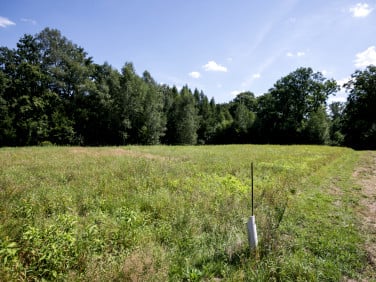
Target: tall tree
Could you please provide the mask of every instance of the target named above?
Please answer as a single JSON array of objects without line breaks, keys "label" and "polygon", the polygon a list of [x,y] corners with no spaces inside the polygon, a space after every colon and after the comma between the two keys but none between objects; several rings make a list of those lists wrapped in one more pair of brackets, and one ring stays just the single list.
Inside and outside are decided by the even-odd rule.
[{"label": "tall tree", "polygon": [[8,74],[9,86],[5,90],[5,95],[9,105],[8,109],[11,111],[13,116],[12,123],[16,136],[14,145],[34,145],[47,139],[49,134],[49,120],[48,113],[51,109],[50,102],[53,97],[46,87],[45,80],[46,75],[42,72],[41,65],[40,44],[32,35],[26,35],[21,38],[17,44],[17,49],[13,51],[7,50],[7,56],[8,62],[4,66],[4,72]]},{"label": "tall tree", "polygon": [[344,140],[344,136],[342,132],[342,129],[343,115],[345,107],[345,103],[341,102],[334,102],[329,105],[330,115],[330,141],[332,145],[339,146],[343,144]]},{"label": "tall tree", "polygon": [[164,135],[165,131],[166,120],[163,112],[164,100],[162,90],[147,71],[143,72],[143,77],[139,77],[136,73],[132,63],[126,63],[122,70],[122,75],[120,81],[120,89],[121,93],[120,97],[121,111],[120,115],[122,120],[124,136],[127,143],[144,144],[159,144],[162,136]]},{"label": "tall tree", "polygon": [[197,109],[195,105],[195,101],[194,97],[188,87],[189,86],[184,86],[177,97],[174,102],[171,118],[170,124],[174,130],[174,138],[171,140],[173,144],[178,144],[193,145],[197,143],[198,116]]},{"label": "tall tree", "polygon": [[8,145],[12,145],[14,141],[16,135],[15,131],[13,127],[13,120],[12,114],[9,103],[6,96],[6,90],[9,86],[9,80],[7,74],[3,70],[2,57],[2,53],[0,49],[0,105],[0,146]]},{"label": "tall tree", "polygon": [[304,131],[305,137],[304,139],[305,143],[316,144],[322,145],[325,144],[329,144],[330,137],[329,132],[329,121],[326,110],[323,106],[314,111],[309,113],[308,116]]},{"label": "tall tree", "polygon": [[233,118],[233,122],[231,128],[228,132],[230,136],[231,143],[249,143],[251,140],[251,129],[253,125],[255,120],[255,116],[256,100],[254,94],[251,92],[244,92],[237,95],[234,100],[230,102],[229,107],[230,112]]},{"label": "tall tree", "polygon": [[161,140],[165,133],[166,127],[166,120],[163,114],[163,97],[162,90],[151,76],[148,71],[144,71],[142,79],[144,83],[144,91],[146,91],[143,102],[143,113],[141,129],[141,139],[143,144],[159,144]]},{"label": "tall tree", "polygon": [[165,134],[162,139],[162,142],[166,144],[174,144],[176,139],[176,125],[175,118],[176,112],[175,114],[176,109],[175,109],[177,98],[178,100],[179,92],[175,86],[171,88],[166,85],[165,85],[161,88],[162,94],[163,92],[164,104],[163,109],[164,115],[166,122],[166,129]]},{"label": "tall tree", "polygon": [[276,101],[270,93],[267,93],[258,97],[257,96],[257,101],[256,118],[254,126],[254,131],[256,134],[256,142],[261,143],[275,143],[279,138],[279,130],[278,126],[279,124],[280,114],[277,110],[275,105]]},{"label": "tall tree", "polygon": [[[43,70],[47,75],[48,79],[48,88],[60,98],[60,102],[56,107],[55,116],[66,117],[56,124],[55,130],[62,130],[59,134],[59,138],[66,136],[62,142],[76,143],[85,144],[85,134],[87,125],[89,120],[88,97],[95,87],[92,77],[95,69],[92,59],[83,49],[70,41],[57,30],[47,28],[35,36],[41,47],[42,62]],[[74,141],[73,139],[72,134],[74,134]]]},{"label": "tall tree", "polygon": [[211,100],[211,106],[213,109],[215,122],[214,120],[214,135],[211,139],[211,143],[218,144],[228,144],[233,142],[232,129],[233,121],[234,121],[233,117],[230,112],[229,108],[230,108],[228,103],[213,105],[214,101],[215,100]]},{"label": "tall tree", "polygon": [[256,111],[257,101],[255,97],[254,93],[253,93],[249,91],[245,91],[247,92],[242,92],[240,93],[234,98],[233,103],[236,104],[242,104],[250,111],[254,112]]},{"label": "tall tree", "polygon": [[198,144],[206,144],[211,142],[215,134],[216,127],[215,112],[215,102],[213,98],[209,103],[208,99],[201,90],[200,92],[195,88],[194,95],[196,101],[196,105],[198,113],[198,123],[199,123],[197,132]]},{"label": "tall tree", "polygon": [[274,142],[281,143],[292,143],[311,142],[311,140],[304,140],[304,131],[309,118],[313,117],[312,113],[317,112],[321,107],[325,107],[328,96],[337,91],[338,87],[335,81],[325,79],[320,72],[314,73],[311,68],[298,68],[298,69],[277,81],[274,86],[269,92],[273,101],[271,111],[275,114],[277,135]]},{"label": "tall tree", "polygon": [[352,147],[362,149],[376,149],[376,117],[375,113],[376,105],[376,66],[371,65],[363,70],[357,70],[352,76],[350,81],[345,85],[350,94],[348,97],[346,107],[344,111],[344,126],[343,130],[345,135],[345,144]]},{"label": "tall tree", "polygon": [[84,97],[84,105],[87,110],[87,122],[83,124],[81,131],[87,145],[103,145],[120,144],[116,134],[116,126],[117,121],[115,105],[115,99],[116,95],[119,90],[119,73],[106,63],[102,65],[94,65],[95,69],[92,74],[91,79],[94,83],[91,88]]}]

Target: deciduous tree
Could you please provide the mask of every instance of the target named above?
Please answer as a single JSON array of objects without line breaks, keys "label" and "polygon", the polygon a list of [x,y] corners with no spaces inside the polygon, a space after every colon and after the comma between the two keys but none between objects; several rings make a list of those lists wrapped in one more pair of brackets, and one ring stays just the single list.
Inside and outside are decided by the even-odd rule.
[{"label": "deciduous tree", "polygon": [[320,72],[315,72],[310,68],[298,68],[298,69],[277,81],[274,86],[269,92],[272,100],[272,106],[271,110],[275,116],[275,124],[274,126],[277,131],[277,135],[274,142],[281,143],[297,143],[306,142],[304,139],[304,131],[310,117],[314,116],[313,113],[317,112],[320,108],[325,107],[328,96],[337,91],[338,87],[335,81],[326,79]]},{"label": "deciduous tree", "polygon": [[346,85],[346,87],[350,94],[349,94],[344,112],[344,125],[343,130],[345,134],[345,144],[354,148],[371,149],[376,149],[376,116],[375,112],[376,106],[376,66],[371,65],[363,70],[357,70],[352,76],[350,81]]}]

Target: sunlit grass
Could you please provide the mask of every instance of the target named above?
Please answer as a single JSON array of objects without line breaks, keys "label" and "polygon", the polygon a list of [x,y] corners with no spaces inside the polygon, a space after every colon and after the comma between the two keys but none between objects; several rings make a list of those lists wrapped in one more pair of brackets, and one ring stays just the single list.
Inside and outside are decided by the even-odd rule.
[{"label": "sunlit grass", "polygon": [[[0,148],[0,251],[1,265],[0,276],[4,279],[54,279],[94,281],[115,280],[145,281],[186,280],[192,281],[205,279],[244,280],[338,280],[343,275],[355,278],[364,258],[358,247],[361,239],[357,232],[352,209],[357,199],[348,200],[353,193],[350,174],[358,156],[351,149],[313,146],[270,146],[235,145],[231,146],[144,146],[97,148],[63,147]],[[255,212],[260,241],[258,256],[253,256],[248,249],[245,223],[250,215],[250,162],[255,164]],[[341,193],[331,193],[333,182],[340,186]]]}]

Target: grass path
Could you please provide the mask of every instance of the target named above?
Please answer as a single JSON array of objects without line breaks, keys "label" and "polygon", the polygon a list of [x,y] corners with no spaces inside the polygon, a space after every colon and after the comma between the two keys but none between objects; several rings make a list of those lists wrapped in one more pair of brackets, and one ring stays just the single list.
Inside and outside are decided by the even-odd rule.
[{"label": "grass path", "polygon": [[367,281],[376,281],[376,152],[367,151],[362,153],[359,164],[353,174],[353,176],[357,184],[361,186],[361,193],[360,208],[358,212],[361,223],[361,229],[365,237],[365,247],[367,254],[368,265],[364,274],[366,277]]}]

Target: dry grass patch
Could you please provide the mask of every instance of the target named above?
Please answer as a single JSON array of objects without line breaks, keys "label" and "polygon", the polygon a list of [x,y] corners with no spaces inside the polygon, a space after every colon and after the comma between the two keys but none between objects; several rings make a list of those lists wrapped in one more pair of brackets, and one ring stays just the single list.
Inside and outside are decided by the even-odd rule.
[{"label": "dry grass patch", "polygon": [[139,249],[134,250],[124,261],[120,276],[126,281],[138,282],[149,281],[168,281],[168,264],[165,253],[162,248],[157,248],[150,246],[146,246],[146,247]]}]

